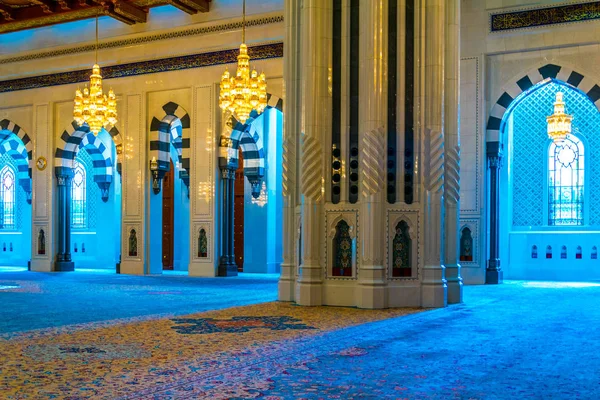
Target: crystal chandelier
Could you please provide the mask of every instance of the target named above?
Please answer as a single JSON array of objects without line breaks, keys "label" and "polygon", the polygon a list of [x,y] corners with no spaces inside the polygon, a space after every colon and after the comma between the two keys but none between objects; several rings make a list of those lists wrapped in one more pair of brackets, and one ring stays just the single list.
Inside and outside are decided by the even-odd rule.
[{"label": "crystal chandelier", "polygon": [[249,57],[247,51],[247,47],[245,43],[245,0],[243,2],[243,18],[242,43],[240,46],[240,53],[238,56],[238,64],[236,74],[232,77],[227,69],[223,74],[220,83],[220,88],[219,105],[223,110],[227,110],[234,114],[241,123],[245,123],[253,109],[259,113],[263,111],[267,104],[266,78],[264,73],[258,74],[254,68],[250,73]]},{"label": "crystal chandelier", "polygon": [[558,144],[565,139],[567,135],[571,133],[571,124],[573,116],[565,113],[565,104],[563,100],[563,92],[556,92],[556,99],[554,105],[554,113],[550,116],[547,117],[548,129],[547,127],[548,137],[553,140],[555,144]]},{"label": "crystal chandelier", "polygon": [[116,96],[111,88],[107,95],[103,94],[102,81],[102,77],[100,74],[100,68],[97,62],[98,58],[98,16],[96,16],[96,38],[95,61],[90,78],[89,90],[86,84],[83,90],[77,89],[74,101],[74,111],[73,116],[75,121],[80,125],[87,123],[91,131],[94,135],[98,135],[101,129],[108,125],[115,125],[117,121]]}]

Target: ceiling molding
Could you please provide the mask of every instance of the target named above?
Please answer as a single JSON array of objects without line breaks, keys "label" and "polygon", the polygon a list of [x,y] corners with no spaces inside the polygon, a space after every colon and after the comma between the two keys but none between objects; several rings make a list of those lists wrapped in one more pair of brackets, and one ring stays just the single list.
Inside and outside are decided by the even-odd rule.
[{"label": "ceiling molding", "polygon": [[[134,38],[99,42],[98,50],[111,49],[134,45],[145,44],[165,40],[183,38],[236,30],[242,28],[242,20],[234,22],[188,29],[179,31],[172,31],[164,33],[147,35]],[[71,47],[54,50],[31,53],[18,56],[12,56],[0,58],[0,65],[19,62],[43,59],[47,58],[78,54],[79,53],[91,52],[95,50],[95,44],[90,44]],[[270,16],[257,18],[246,21],[246,27],[258,26],[283,22],[283,15]]]},{"label": "ceiling molding", "polygon": [[[238,48],[197,54],[144,61],[103,67],[101,70],[104,80],[156,73],[206,67],[231,63],[236,63],[239,50]],[[88,82],[91,69],[82,70],[63,72],[52,74],[0,81],[0,93],[4,93],[25,90],[77,83]],[[252,46],[247,49],[252,61],[283,57],[283,42],[277,42]]]}]

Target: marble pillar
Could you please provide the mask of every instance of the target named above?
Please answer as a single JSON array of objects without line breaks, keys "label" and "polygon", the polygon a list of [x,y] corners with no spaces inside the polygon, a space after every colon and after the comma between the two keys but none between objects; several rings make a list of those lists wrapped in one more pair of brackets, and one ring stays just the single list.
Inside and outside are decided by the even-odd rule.
[{"label": "marble pillar", "polygon": [[70,271],[74,271],[74,264],[72,260],[70,251],[71,233],[70,219],[71,207],[71,186],[73,175],[73,169],[64,167],[58,167],[55,172],[57,181],[58,201],[58,246],[55,260],[53,270],[59,272]]},{"label": "marble pillar", "polygon": [[385,165],[382,161],[385,157],[385,133],[387,85],[386,78],[387,28],[386,20],[387,0],[368,0],[360,2],[360,83],[359,130],[361,137],[359,148],[359,158],[361,162],[360,199],[360,246],[362,250],[359,255],[360,266],[357,299],[357,306],[363,308],[383,308],[387,306],[384,246],[385,241],[384,212],[385,207],[384,198]]},{"label": "marble pillar", "polygon": [[499,191],[500,185],[500,171],[502,164],[503,153],[501,144],[497,142],[489,142],[486,149],[489,172],[489,235],[490,239],[489,244],[489,259],[487,263],[486,274],[486,284],[497,284],[502,283],[503,277],[499,255],[499,235],[500,231],[499,220],[499,209],[500,195]]},{"label": "marble pillar", "polygon": [[444,73],[445,56],[444,52],[445,42],[445,0],[420,0],[420,6],[425,18],[425,24],[421,28],[421,36],[425,41],[424,45],[425,49],[424,67],[425,81],[425,96],[421,100],[424,111],[424,132],[425,195],[424,201],[425,251],[425,262],[422,272],[422,282],[421,303],[423,307],[443,307],[447,305],[447,284],[442,252],[445,227],[444,220],[444,203],[443,199],[444,185],[444,131],[443,120],[445,88]]},{"label": "marble pillar", "polygon": [[237,267],[235,263],[234,246],[234,195],[235,169],[227,168],[221,168],[222,186],[222,220],[221,231],[222,235],[221,254],[218,270],[218,276],[222,277],[233,276],[237,276]]},{"label": "marble pillar", "polygon": [[463,281],[461,275],[461,267],[459,263],[460,213],[460,124],[459,106],[460,102],[459,66],[460,48],[460,0],[446,0],[445,68],[444,127],[445,134],[444,194],[445,220],[445,249],[444,253],[448,291],[448,304],[461,303],[463,298]]},{"label": "marble pillar", "polygon": [[304,0],[302,5],[298,4],[302,11],[301,36],[302,46],[300,74],[303,87],[302,103],[298,110],[304,131],[301,141],[301,172],[300,181],[303,246],[302,253],[303,263],[300,269],[295,289],[295,301],[300,305],[322,305],[323,267],[323,239],[324,177],[325,140],[327,129],[331,128],[331,96],[328,92],[328,78],[331,55],[331,33],[332,3],[319,0]]},{"label": "marble pillar", "polygon": [[285,16],[284,20],[286,25],[285,41],[284,45],[288,56],[284,58],[284,88],[285,94],[284,111],[282,189],[283,199],[283,262],[281,268],[281,274],[278,286],[278,300],[283,301],[295,301],[295,284],[297,271],[301,260],[295,255],[299,252],[297,238],[301,227],[296,225],[295,211],[297,203],[296,175],[298,138],[300,137],[300,120],[297,116],[301,102],[300,60],[301,46],[300,40],[301,30],[301,17],[300,0],[290,0],[285,2]]}]

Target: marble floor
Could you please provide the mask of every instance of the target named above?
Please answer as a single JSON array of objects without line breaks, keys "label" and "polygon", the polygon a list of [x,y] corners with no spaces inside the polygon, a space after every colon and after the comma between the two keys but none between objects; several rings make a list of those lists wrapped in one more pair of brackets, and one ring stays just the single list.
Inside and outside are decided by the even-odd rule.
[{"label": "marble floor", "polygon": [[600,283],[508,282],[499,286],[465,286],[465,303],[438,310],[400,309],[371,311],[351,308],[319,307],[306,308],[272,301],[276,296],[276,276],[246,276],[230,279],[198,279],[181,276],[133,277],[92,272],[48,274],[6,270],[0,273],[0,391],[2,399],[241,399],[245,398],[272,399],[600,399]]}]

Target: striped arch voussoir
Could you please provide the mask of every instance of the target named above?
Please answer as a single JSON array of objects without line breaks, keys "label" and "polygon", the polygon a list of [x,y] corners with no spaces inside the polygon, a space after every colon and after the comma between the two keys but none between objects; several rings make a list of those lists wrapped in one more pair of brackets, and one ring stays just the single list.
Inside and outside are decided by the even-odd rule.
[{"label": "striped arch voussoir", "polygon": [[9,139],[14,134],[22,143],[26,150],[27,158],[26,157],[28,168],[28,175],[31,179],[32,173],[32,167],[33,163],[32,158],[32,151],[33,147],[32,144],[31,139],[27,133],[18,125],[11,121],[7,119],[0,120],[0,143],[4,142],[4,141]]},{"label": "striped arch voussoir", "polygon": [[155,113],[150,125],[150,160],[156,159],[158,164],[158,170],[163,174],[170,170],[170,144],[172,143],[177,152],[179,160],[184,170],[180,171],[180,177],[189,188],[190,150],[190,117],[186,110],[175,102],[169,102],[163,106],[160,112]]},{"label": "striped arch voussoir", "polygon": [[[244,125],[232,116],[230,120],[232,128],[230,140],[222,141],[222,149],[220,153],[220,165],[227,165],[231,168],[236,168],[239,162],[238,157],[238,149],[241,148],[243,154],[244,174],[254,187],[260,187],[260,183],[264,176],[265,172],[265,157],[263,139],[253,127],[253,121],[261,115],[254,110]],[[280,98],[271,94],[267,94],[267,104],[266,109],[273,108],[283,112],[283,100]],[[253,195],[258,196],[259,192],[253,191]]]},{"label": "striped arch voussoir", "polygon": [[17,175],[19,183],[27,193],[31,192],[31,186],[32,188],[27,151],[22,142],[14,139],[14,136],[1,142],[0,147],[0,156],[1,156],[7,153],[16,161],[17,167]]},{"label": "striped arch voussoir", "polygon": [[55,170],[57,174],[61,168],[66,168],[73,169],[73,164],[83,138],[90,133],[89,126],[85,123],[80,126],[73,120],[63,131],[59,140],[59,144],[55,152]]},{"label": "striped arch voussoir", "polygon": [[491,109],[486,126],[486,142],[503,142],[502,131],[504,126],[504,122],[503,118],[508,110],[515,105],[514,101],[523,93],[528,91],[536,85],[547,80],[559,80],[576,89],[586,94],[590,101],[595,104],[596,108],[600,111],[600,88],[593,79],[566,67],[553,64],[548,64],[532,70],[505,88],[503,92]]},{"label": "striped arch voussoir", "polygon": [[110,184],[112,182],[113,174],[113,162],[111,156],[111,149],[104,144],[101,139],[90,133],[89,133],[83,137],[80,143],[80,149],[85,149],[90,155],[93,162],[94,181],[99,184],[102,183],[106,183]]}]

